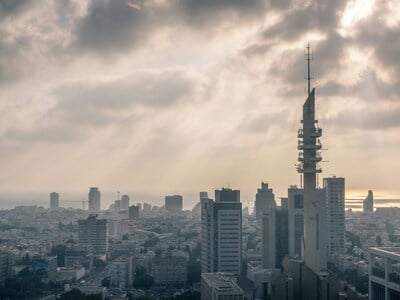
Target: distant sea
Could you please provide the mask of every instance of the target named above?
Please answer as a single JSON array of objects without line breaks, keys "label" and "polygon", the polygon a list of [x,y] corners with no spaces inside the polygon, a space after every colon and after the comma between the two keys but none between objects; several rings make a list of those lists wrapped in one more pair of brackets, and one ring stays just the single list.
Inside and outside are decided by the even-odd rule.
[{"label": "distant sea", "polygon": [[[17,206],[41,206],[47,208],[49,207],[49,193],[45,192],[22,193],[22,192],[13,193],[9,192],[0,192],[0,210],[11,209]],[[400,191],[386,190],[373,190],[374,194],[374,207],[400,207]],[[82,200],[85,200],[85,207],[87,210],[87,193],[65,192],[60,192],[60,207],[82,209],[83,205]],[[131,204],[142,203],[146,202],[152,205],[160,206],[164,205],[164,196],[173,193],[154,194],[123,192],[121,194],[128,194],[131,198]],[[368,190],[346,190],[346,197],[345,208],[355,211],[362,211],[363,200],[367,197]],[[182,193],[184,200],[184,209],[192,209],[199,200],[199,192],[193,193]],[[111,204],[117,199],[117,192],[102,192],[102,209],[108,209]],[[248,206],[250,211],[253,211],[254,201],[254,192],[241,193],[241,199],[243,207]],[[276,195],[277,202],[279,206],[279,195]],[[210,197],[213,198],[213,194],[208,193]]]}]

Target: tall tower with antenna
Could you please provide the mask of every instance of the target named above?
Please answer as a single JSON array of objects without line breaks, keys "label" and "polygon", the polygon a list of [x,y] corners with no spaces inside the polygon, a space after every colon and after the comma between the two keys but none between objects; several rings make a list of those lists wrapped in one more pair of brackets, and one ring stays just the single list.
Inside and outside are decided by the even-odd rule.
[{"label": "tall tower with antenna", "polygon": [[318,199],[317,188],[317,174],[323,171],[317,165],[322,159],[320,152],[322,146],[319,139],[322,134],[322,129],[318,127],[318,121],[315,117],[315,88],[311,89],[311,79],[310,62],[311,58],[310,47],[308,44],[306,56],[308,74],[307,78],[308,84],[308,97],[303,106],[303,112],[302,127],[298,131],[298,146],[299,154],[298,158],[297,171],[303,175],[304,201],[304,233],[303,256],[305,265],[318,274],[322,269],[326,269],[326,265],[320,261],[319,251],[325,251],[325,249],[319,249],[318,234],[318,207],[317,203]]}]

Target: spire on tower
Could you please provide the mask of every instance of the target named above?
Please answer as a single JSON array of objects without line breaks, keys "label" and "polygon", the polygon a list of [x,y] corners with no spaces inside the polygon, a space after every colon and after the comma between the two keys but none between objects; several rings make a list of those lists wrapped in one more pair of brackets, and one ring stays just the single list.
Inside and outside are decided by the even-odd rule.
[{"label": "spire on tower", "polygon": [[312,79],[311,75],[310,64],[310,60],[312,60],[312,53],[310,53],[310,44],[308,43],[306,48],[307,48],[306,58],[307,62],[308,71],[307,75],[308,87],[308,95],[310,95],[311,89],[311,79]]}]

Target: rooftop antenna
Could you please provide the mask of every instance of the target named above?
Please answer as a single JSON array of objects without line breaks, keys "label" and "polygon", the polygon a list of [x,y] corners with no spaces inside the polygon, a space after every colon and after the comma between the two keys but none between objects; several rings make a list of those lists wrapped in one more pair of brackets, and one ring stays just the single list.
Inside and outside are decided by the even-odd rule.
[{"label": "rooftop antenna", "polygon": [[307,72],[308,89],[308,95],[310,95],[311,89],[311,79],[312,79],[311,75],[310,64],[310,60],[312,60],[312,53],[310,53],[310,45],[308,42],[306,49],[307,47],[307,54],[306,52],[307,59],[306,57],[307,63],[307,68],[308,74]]}]

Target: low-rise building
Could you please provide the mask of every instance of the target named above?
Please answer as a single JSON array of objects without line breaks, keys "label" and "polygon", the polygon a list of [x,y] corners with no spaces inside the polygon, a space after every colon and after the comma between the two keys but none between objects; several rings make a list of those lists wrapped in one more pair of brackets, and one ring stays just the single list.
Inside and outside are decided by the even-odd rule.
[{"label": "low-rise building", "polygon": [[133,257],[131,256],[122,256],[110,263],[110,284],[112,287],[116,287],[124,289],[132,287],[133,283],[134,272]]},{"label": "low-rise building", "polygon": [[184,252],[180,251],[169,251],[164,254],[165,255],[159,254],[153,258],[151,268],[151,274],[154,279],[155,285],[169,285],[173,284],[178,285],[182,285],[186,284],[187,280],[187,267],[188,257]]},{"label": "low-rise building", "polygon": [[201,278],[201,300],[223,300],[227,299],[232,300],[244,300],[244,294],[243,290],[239,287],[237,283],[237,279],[235,275],[231,273],[217,272],[219,273],[202,273]]}]

